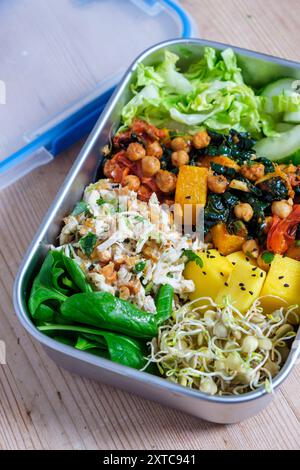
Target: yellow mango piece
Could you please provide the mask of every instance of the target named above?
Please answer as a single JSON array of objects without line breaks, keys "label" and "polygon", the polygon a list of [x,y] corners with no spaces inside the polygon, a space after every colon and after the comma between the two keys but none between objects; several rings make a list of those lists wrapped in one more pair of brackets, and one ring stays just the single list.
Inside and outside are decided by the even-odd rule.
[{"label": "yellow mango piece", "polygon": [[[283,299],[288,303],[285,303],[274,297],[267,297],[262,300],[262,305],[266,311],[266,313],[270,313],[283,306],[289,306],[297,304],[300,305],[300,262],[294,259],[276,254],[271,264],[271,266],[266,278],[266,281],[262,290],[261,295],[274,295]],[[300,309],[298,309],[298,313],[300,313]]]},{"label": "yellow mango piece", "polygon": [[185,278],[193,281],[195,285],[195,291],[189,295],[191,300],[201,297],[210,297],[214,300],[218,292],[228,277],[233,268],[231,263],[215,249],[197,253],[203,261],[203,267],[201,268],[193,261],[187,263],[184,273]]},{"label": "yellow mango piece", "polygon": [[227,256],[228,261],[230,261],[233,265],[234,266],[240,262],[248,262],[254,266],[256,265],[256,260],[245,255],[246,254],[242,251],[237,251],[232,253]]},{"label": "yellow mango piece", "polygon": [[242,261],[235,265],[226,282],[224,282],[215,299],[217,303],[223,304],[225,296],[229,298],[232,305],[237,308],[240,312],[245,313],[251,306],[255,300],[259,297],[266,276],[266,272],[255,266],[252,266],[250,263]]},{"label": "yellow mango piece", "polygon": [[175,203],[180,204],[184,214],[185,209],[187,212],[187,206],[192,206],[192,216],[193,220],[192,223],[195,224],[197,219],[197,215],[196,206],[199,205],[203,206],[206,204],[207,194],[207,186],[208,168],[184,165],[180,167],[176,186],[175,199]]},{"label": "yellow mango piece", "polygon": [[220,253],[224,255],[228,255],[241,249],[243,244],[245,241],[244,237],[228,233],[227,229],[225,224],[220,223],[212,227],[211,232],[214,246],[217,248]]}]

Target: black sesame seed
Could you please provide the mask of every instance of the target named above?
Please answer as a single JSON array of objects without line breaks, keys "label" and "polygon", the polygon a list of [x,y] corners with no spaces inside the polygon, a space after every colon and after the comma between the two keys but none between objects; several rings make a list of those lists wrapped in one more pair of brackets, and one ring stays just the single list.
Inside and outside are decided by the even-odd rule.
[{"label": "black sesame seed", "polygon": [[244,284],[245,283],[241,282],[240,281],[239,286],[244,286]]},{"label": "black sesame seed", "polygon": [[204,275],[208,274],[204,271],[202,271],[203,275]]},{"label": "black sesame seed", "polygon": [[223,284],[227,287],[228,287],[228,283],[226,282]]},{"label": "black sesame seed", "polygon": [[232,262],[232,265],[236,265],[236,262]]},{"label": "black sesame seed", "polygon": [[283,274],[282,276],[279,276],[278,279],[280,280],[284,278]]},{"label": "black sesame seed", "polygon": [[256,265],[255,267],[252,268],[252,271],[258,270],[257,269]]},{"label": "black sesame seed", "polygon": [[285,287],[289,287],[289,284],[285,283],[284,286]]},{"label": "black sesame seed", "polygon": [[249,291],[249,294],[252,295],[253,295],[253,291]]},{"label": "black sesame seed", "polygon": [[245,291],[247,289],[243,286],[242,285],[241,290]]},{"label": "black sesame seed", "polygon": [[252,274],[251,277],[257,277],[256,274]]},{"label": "black sesame seed", "polygon": [[217,257],[213,255],[212,255],[211,254],[210,259],[213,259]]},{"label": "black sesame seed", "polygon": [[260,274],[260,277],[264,277],[262,276],[264,275],[262,271]]},{"label": "black sesame seed", "polygon": [[249,262],[250,260],[248,257],[244,258],[247,259],[245,260]]},{"label": "black sesame seed", "polygon": [[220,275],[223,276],[224,276],[223,272],[220,272]]}]

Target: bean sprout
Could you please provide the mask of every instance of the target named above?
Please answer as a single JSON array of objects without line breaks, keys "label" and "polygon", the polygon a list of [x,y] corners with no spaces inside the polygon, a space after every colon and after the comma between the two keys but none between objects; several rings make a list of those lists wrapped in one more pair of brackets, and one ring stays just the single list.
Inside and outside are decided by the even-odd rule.
[{"label": "bean sprout", "polygon": [[[238,395],[264,386],[268,393],[272,391],[272,377],[277,373],[283,364],[282,348],[290,347],[290,342],[296,335],[294,326],[299,320],[296,312],[297,306],[282,307],[269,315],[264,314],[259,298],[255,301],[249,311],[244,315],[227,301],[225,305],[217,305],[211,298],[203,297],[189,302],[173,312],[172,317],[166,325],[160,327],[158,337],[149,343],[151,350],[148,363],[156,363],[161,373],[172,382],[209,393],[223,396],[232,395]],[[276,333],[284,325],[283,329]]]}]

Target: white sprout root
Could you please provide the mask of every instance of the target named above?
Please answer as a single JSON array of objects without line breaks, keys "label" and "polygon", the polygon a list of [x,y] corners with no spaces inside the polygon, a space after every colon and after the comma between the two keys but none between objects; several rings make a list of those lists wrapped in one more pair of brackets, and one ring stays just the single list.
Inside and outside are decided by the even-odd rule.
[{"label": "white sprout root", "polygon": [[[199,298],[174,311],[168,323],[160,327],[158,336],[150,343],[151,351],[148,364],[152,362],[156,363],[162,375],[172,382],[202,391],[209,394],[228,395],[238,395],[264,386],[268,392],[272,392],[272,378],[278,373],[284,362],[287,348],[295,335],[295,324],[299,323],[299,319],[295,311],[298,306],[283,307],[277,310],[270,315],[265,315],[258,298],[254,303],[245,316],[228,302],[224,305],[216,305],[211,298]],[[199,307],[199,303],[205,302],[205,306]]]}]

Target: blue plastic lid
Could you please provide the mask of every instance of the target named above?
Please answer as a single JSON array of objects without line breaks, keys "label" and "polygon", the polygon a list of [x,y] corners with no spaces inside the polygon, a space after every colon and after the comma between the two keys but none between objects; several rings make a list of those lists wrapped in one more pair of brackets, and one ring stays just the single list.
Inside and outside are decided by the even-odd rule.
[{"label": "blue plastic lid", "polygon": [[45,163],[91,130],[113,89],[136,56],[146,48],[158,42],[172,38],[196,36],[196,32],[193,21],[175,0],[1,0],[0,5],[1,28],[0,33],[0,55],[1,59],[0,78],[0,188],[7,186],[37,166]]}]

